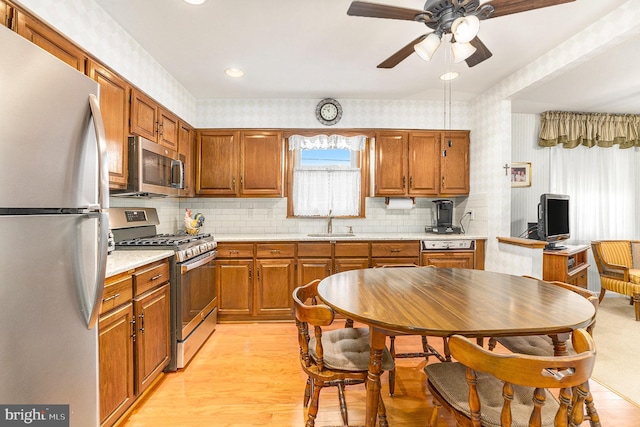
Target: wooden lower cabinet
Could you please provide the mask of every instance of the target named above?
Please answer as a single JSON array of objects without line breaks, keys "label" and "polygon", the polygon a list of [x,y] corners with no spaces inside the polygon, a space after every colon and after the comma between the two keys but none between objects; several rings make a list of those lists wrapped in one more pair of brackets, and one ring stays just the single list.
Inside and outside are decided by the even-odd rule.
[{"label": "wooden lower cabinet", "polygon": [[334,249],[334,273],[354,270],[368,268],[370,263],[370,246],[368,242],[336,242]]},{"label": "wooden lower cabinet", "polygon": [[100,317],[99,324],[99,355],[100,401],[100,415],[101,425],[112,425],[126,410],[132,403],[135,397],[134,388],[134,352],[133,335],[136,328],[133,315],[133,303],[129,303]]},{"label": "wooden lower cabinet", "polygon": [[474,259],[474,252],[462,252],[444,251],[442,252],[422,252],[422,265],[425,266],[432,265],[436,267],[447,268],[462,268],[473,269],[475,268]]},{"label": "wooden lower cabinet", "polygon": [[170,312],[170,286],[168,283],[158,288],[147,292],[134,299],[134,311],[136,318],[136,339],[135,343],[136,357],[136,394],[142,393],[164,369],[170,361],[170,330],[169,326]]},{"label": "wooden lower cabinet", "polygon": [[168,269],[168,261],[164,260],[141,267],[137,269],[108,278],[105,283],[105,292],[98,326],[99,346],[99,361],[100,419],[101,427],[111,427],[122,416],[161,373],[170,361],[170,287],[168,275],[152,288],[133,296],[136,283],[144,288],[149,281],[147,277],[149,271],[164,271],[165,265]]},{"label": "wooden lower cabinet", "polygon": [[387,242],[375,242],[371,243],[371,267],[377,267],[395,265],[420,265],[420,243],[417,241],[389,241]]},{"label": "wooden lower cabinet", "polygon": [[215,277],[219,303],[218,308],[219,321],[230,320],[237,320],[251,316],[253,303],[253,259],[216,259],[216,272]]},{"label": "wooden lower cabinet", "polygon": [[293,258],[288,259],[260,259],[256,260],[256,271],[255,294],[254,300],[255,304],[254,310],[254,314],[259,317],[264,317],[287,318],[291,316],[292,308],[292,294],[295,282],[295,262]]}]

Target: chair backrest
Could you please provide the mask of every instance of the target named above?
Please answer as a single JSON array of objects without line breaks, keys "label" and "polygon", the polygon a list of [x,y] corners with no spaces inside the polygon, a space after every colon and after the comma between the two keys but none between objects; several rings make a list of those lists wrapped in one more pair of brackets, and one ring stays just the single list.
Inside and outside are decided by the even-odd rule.
[{"label": "chair backrest", "polygon": [[[550,388],[560,389],[560,407],[556,416],[557,420],[564,419],[564,423],[555,425],[566,425],[573,387],[586,389],[585,385],[591,375],[595,361],[595,345],[592,338],[586,331],[580,329],[573,332],[572,341],[576,354],[571,356],[533,356],[521,354],[504,354],[488,351],[465,337],[455,335],[450,338],[449,345],[452,356],[467,367],[467,381],[469,385],[469,403],[473,425],[480,425],[480,415],[482,410],[476,387],[477,376],[476,372],[487,372],[504,383],[503,392],[502,425],[509,425],[512,417],[510,403],[513,396],[513,385],[530,387],[534,389],[532,397],[535,401],[530,420],[534,421],[529,425],[539,425],[546,394],[543,389]],[[579,393],[573,407],[580,411],[587,391]],[[573,415],[578,416],[577,412]]]},{"label": "chair backrest", "polygon": [[627,240],[601,240],[599,241],[592,241],[591,244],[595,260],[599,270],[602,274],[602,269],[606,270],[606,265],[623,266],[631,269],[633,265],[633,260],[631,248],[631,242]]},{"label": "chair backrest", "polygon": [[334,311],[328,306],[323,304],[319,304],[317,300],[317,287],[321,280],[317,279],[305,285],[298,287],[293,291],[292,295],[294,306],[293,310],[298,330],[298,338],[302,360],[306,366],[310,366],[313,362],[309,350],[310,334],[309,325],[314,328],[315,344],[315,353],[317,357],[316,363],[321,371],[323,368],[323,361],[324,351],[322,345],[322,327],[330,325],[333,322],[335,315]]}]

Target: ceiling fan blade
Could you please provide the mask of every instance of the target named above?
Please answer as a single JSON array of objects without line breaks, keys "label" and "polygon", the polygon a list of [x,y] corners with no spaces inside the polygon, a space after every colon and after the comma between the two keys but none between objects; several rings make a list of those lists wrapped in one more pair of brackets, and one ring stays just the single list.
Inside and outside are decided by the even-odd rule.
[{"label": "ceiling fan blade", "polygon": [[393,19],[415,21],[417,17],[431,14],[422,10],[411,9],[393,6],[359,1],[353,1],[347,12],[348,15],[353,16],[369,17]]},{"label": "ceiling fan blade", "polygon": [[470,42],[477,50],[468,58],[465,61],[469,67],[473,67],[473,66],[477,65],[492,56],[492,54],[484,44],[477,36]]},{"label": "ceiling fan blade", "polygon": [[392,68],[396,66],[414,52],[413,46],[423,40],[428,34],[425,34],[420,36],[402,48],[384,61],[377,66],[377,68],[383,68],[387,69]]},{"label": "ceiling fan blade", "polygon": [[489,17],[491,18],[500,17],[501,16],[518,13],[536,9],[558,5],[575,1],[576,0],[493,0],[486,3],[485,4],[494,6],[495,12]]}]

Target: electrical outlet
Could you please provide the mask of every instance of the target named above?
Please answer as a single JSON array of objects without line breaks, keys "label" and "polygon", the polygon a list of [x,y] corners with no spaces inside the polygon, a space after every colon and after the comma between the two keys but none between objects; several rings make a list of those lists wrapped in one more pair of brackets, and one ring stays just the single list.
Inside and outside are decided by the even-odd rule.
[{"label": "electrical outlet", "polygon": [[470,220],[474,220],[474,210],[472,209],[470,209],[467,211],[470,217]]}]

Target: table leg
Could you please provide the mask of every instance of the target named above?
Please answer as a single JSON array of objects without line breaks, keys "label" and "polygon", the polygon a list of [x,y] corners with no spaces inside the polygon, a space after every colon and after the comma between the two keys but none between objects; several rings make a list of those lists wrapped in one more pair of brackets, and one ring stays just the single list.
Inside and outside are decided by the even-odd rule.
[{"label": "table leg", "polygon": [[382,355],[385,345],[386,335],[370,326],[370,344],[371,350],[370,355],[370,359],[366,384],[366,418],[365,423],[366,427],[375,427],[376,423],[378,408],[378,399],[380,395],[380,391],[381,387],[380,378],[382,370]]},{"label": "table leg", "polygon": [[553,343],[554,351],[554,356],[564,356],[568,355],[567,349],[566,342],[569,338],[569,333],[562,333],[555,335],[550,335]]}]

